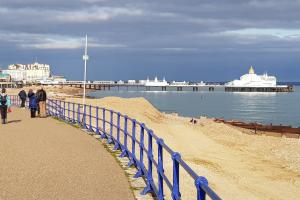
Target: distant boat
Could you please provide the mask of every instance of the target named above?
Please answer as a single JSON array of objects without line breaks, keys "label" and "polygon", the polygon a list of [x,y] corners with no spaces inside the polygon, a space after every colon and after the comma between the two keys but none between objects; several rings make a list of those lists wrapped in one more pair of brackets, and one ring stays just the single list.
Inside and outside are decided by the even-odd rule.
[{"label": "distant boat", "polygon": [[145,82],[145,86],[150,87],[164,87],[169,85],[167,81],[166,81],[164,77],[163,80],[158,80],[156,76],[154,80],[149,80],[148,78]]}]

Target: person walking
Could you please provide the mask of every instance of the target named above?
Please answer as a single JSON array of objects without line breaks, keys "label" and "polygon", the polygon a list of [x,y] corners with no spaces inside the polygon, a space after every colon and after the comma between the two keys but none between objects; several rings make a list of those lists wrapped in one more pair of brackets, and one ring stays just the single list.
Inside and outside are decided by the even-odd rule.
[{"label": "person walking", "polygon": [[27,96],[27,95],[25,91],[26,90],[21,90],[18,95],[20,97],[21,101],[21,106],[20,107],[25,109],[25,104]]},{"label": "person walking", "polygon": [[40,108],[39,104],[40,94],[40,90],[41,89],[37,90],[35,94],[37,102],[37,108],[38,116],[40,116]]},{"label": "person walking", "polygon": [[47,96],[46,92],[43,88],[42,86],[40,90],[38,90],[37,94],[38,92],[38,99],[39,115],[41,117],[46,117],[46,104]]},{"label": "person walking", "polygon": [[6,124],[7,122],[7,111],[11,104],[11,102],[10,98],[6,93],[6,89],[4,88],[3,87],[0,95],[0,108],[1,114],[2,124]]},{"label": "person walking", "polygon": [[32,89],[30,89],[28,93],[29,102],[29,106],[31,115],[31,118],[35,118],[36,114],[37,106],[37,98]]}]

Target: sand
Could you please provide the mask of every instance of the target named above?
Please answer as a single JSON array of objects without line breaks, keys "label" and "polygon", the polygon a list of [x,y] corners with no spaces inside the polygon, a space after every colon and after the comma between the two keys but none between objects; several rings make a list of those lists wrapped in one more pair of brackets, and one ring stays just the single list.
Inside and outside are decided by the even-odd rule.
[{"label": "sand", "polygon": [[[227,199],[297,199],[300,195],[300,139],[281,138],[266,136],[249,135],[234,127],[219,123],[214,122],[212,119],[200,118],[197,124],[190,124],[190,119],[174,115],[161,113],[143,98],[138,98],[126,99],[115,97],[109,97],[101,99],[88,99],[87,104],[97,105],[117,111],[143,122],[168,144],[174,150],[180,152],[184,160],[200,175],[207,177],[211,186],[222,198]],[[181,191],[183,199],[190,199],[195,191],[192,180],[186,174],[182,174]],[[67,101],[81,102],[81,99],[68,98]],[[165,168],[170,168],[172,163],[169,163]]]},{"label": "sand", "polygon": [[[82,95],[82,89],[68,86],[43,86],[43,87],[47,92],[48,97],[57,97],[55,98],[64,97],[78,96]],[[7,91],[8,94],[13,95],[17,95],[21,89],[19,88],[8,88]],[[31,89],[35,92],[42,87],[40,86],[27,86],[22,88],[23,89],[28,93],[29,89]],[[89,91],[88,89],[87,91]]]},{"label": "sand", "polygon": [[[180,152],[183,158],[198,174],[207,178],[211,187],[224,199],[297,199],[300,195],[300,140],[291,138],[282,138],[245,134],[240,129],[220,123],[216,123],[212,119],[202,118],[197,119],[198,124],[190,124],[190,119],[170,114],[161,113],[143,98],[138,98],[126,99],[114,97],[108,97],[101,99],[88,99],[87,104],[96,105],[117,111],[143,122],[168,144],[173,150]],[[181,171],[181,191],[183,199],[189,199],[194,198],[195,191],[193,181],[189,176]],[[171,160],[165,156],[165,166],[168,176],[172,181],[170,172],[172,165]],[[67,101],[81,102],[81,99],[73,98],[65,96]]]}]

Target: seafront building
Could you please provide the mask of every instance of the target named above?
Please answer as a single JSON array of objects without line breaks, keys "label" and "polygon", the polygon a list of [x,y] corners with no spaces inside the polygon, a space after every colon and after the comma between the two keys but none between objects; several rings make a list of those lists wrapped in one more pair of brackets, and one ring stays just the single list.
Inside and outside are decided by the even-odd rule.
[{"label": "seafront building", "polygon": [[164,77],[163,80],[158,80],[158,79],[156,76],[154,80],[149,80],[149,78],[147,78],[147,80],[145,82],[145,86],[154,87],[160,87],[160,86],[164,87],[169,85],[167,81],[166,81]]},{"label": "seafront building", "polygon": [[268,74],[266,73],[262,75],[259,75],[255,74],[254,68],[251,66],[249,70],[249,72],[250,73],[242,75],[239,80],[234,80],[225,84],[226,86],[237,87],[276,87],[277,85],[276,77],[274,76],[268,76]]},{"label": "seafront building", "polygon": [[46,64],[41,64],[36,62],[32,64],[15,64],[9,65],[7,70],[3,70],[3,73],[8,74],[11,76],[11,80],[14,81],[21,81],[25,83],[32,83],[37,82],[40,80],[45,80],[49,78],[51,74],[50,65]]},{"label": "seafront building", "polygon": [[277,80],[275,76],[270,76],[266,73],[262,75],[257,75],[254,70],[252,66],[251,66],[248,73],[241,76],[239,80],[234,80],[229,82],[225,84],[225,91],[230,92],[293,92],[293,86],[283,85],[277,85]]},{"label": "seafront building", "polygon": [[10,82],[11,80],[11,76],[8,74],[4,73],[3,74],[1,70],[0,73],[0,82]]},{"label": "seafront building", "polygon": [[189,82],[183,81],[173,81],[169,84],[175,86],[185,86],[189,85]]}]

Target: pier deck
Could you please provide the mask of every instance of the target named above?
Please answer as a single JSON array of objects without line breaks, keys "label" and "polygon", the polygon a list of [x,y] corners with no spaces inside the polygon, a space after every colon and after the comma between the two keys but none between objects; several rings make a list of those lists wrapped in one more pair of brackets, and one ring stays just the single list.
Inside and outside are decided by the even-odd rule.
[{"label": "pier deck", "polygon": [[28,110],[22,110],[17,108],[13,108],[13,112],[8,115],[8,124],[4,125],[0,125],[0,199],[10,200],[11,199],[110,199],[114,200],[123,199],[134,199],[134,197],[124,172],[117,162],[104,148],[98,141],[76,128],[51,118],[40,119],[40,118],[31,119]]}]

